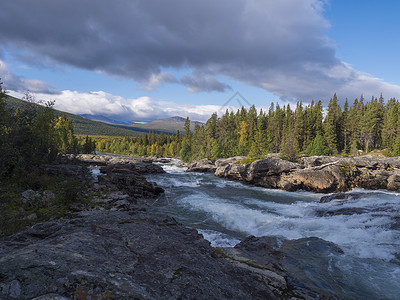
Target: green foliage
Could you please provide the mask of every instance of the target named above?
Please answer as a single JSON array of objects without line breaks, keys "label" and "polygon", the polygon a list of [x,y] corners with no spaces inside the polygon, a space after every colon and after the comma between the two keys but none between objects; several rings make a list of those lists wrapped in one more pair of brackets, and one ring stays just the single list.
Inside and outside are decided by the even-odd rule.
[{"label": "green foliage", "polygon": [[400,156],[400,136],[398,136],[395,141],[393,148],[393,153],[392,151],[393,156]]},{"label": "green foliage", "polygon": [[[261,111],[257,114],[255,107],[242,108],[235,113],[227,111],[219,117],[214,112],[205,125],[196,124],[192,127],[190,120],[186,119],[183,136],[178,132],[172,135],[158,134],[154,132],[144,133],[137,137],[91,137],[96,144],[96,151],[145,156],[157,156],[179,157],[186,162],[207,158],[212,159],[223,158],[241,155],[246,156],[251,160],[260,158],[269,153],[280,153],[282,158],[296,160],[299,153],[306,153],[310,155],[328,155],[341,153],[345,155],[358,155],[358,149],[371,151],[385,147],[393,151],[396,139],[400,134],[400,105],[396,99],[391,99],[385,106],[382,95],[379,99],[375,98],[365,104],[362,96],[354,101],[350,108],[347,98],[343,110],[339,103],[336,93],[330,101],[325,119],[323,119],[323,107],[321,101],[311,103],[305,106],[299,101],[294,112],[289,104],[282,107],[278,104],[272,103],[268,112]],[[82,137],[78,144],[83,145]]]},{"label": "green foliage", "polygon": [[72,122],[65,116],[57,118],[53,109],[54,102],[35,103],[33,96],[27,92],[24,97],[25,100],[23,109],[18,108],[14,110],[6,108],[6,96],[0,85],[0,178],[12,178],[17,181],[23,179],[25,175],[30,173],[41,165],[53,162],[59,154],[72,153],[77,152],[77,147],[76,140],[73,134]]},{"label": "green foliage", "polygon": [[310,156],[330,155],[330,150],[322,136],[318,134],[315,138],[306,149],[306,154]]}]

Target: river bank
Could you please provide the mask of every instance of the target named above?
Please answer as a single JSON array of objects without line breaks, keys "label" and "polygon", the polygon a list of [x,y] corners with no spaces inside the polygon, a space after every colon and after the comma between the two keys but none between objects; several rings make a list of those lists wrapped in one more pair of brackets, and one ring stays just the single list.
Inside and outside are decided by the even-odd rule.
[{"label": "river bank", "polygon": [[[71,203],[69,211],[61,219],[35,224],[31,228],[7,237],[0,239],[0,299],[125,299],[129,298],[148,299],[278,299],[318,298],[321,293],[307,287],[293,285],[296,281],[280,266],[244,259],[225,249],[212,247],[195,229],[190,229],[167,215],[148,209],[165,192],[160,186],[147,180],[144,176],[151,174],[167,175],[162,167],[144,159],[120,157],[107,158],[103,157],[86,157],[85,162],[92,169],[93,179],[90,189],[97,196],[83,203]],[[79,177],[82,168],[66,164],[47,167],[49,173],[63,173]],[[321,240],[316,243],[326,243]]]},{"label": "river bank", "polygon": [[378,158],[371,156],[349,157],[337,157],[325,156],[303,157],[299,163],[290,162],[280,159],[275,155],[271,155],[264,159],[255,161],[249,164],[240,163],[243,157],[236,157],[225,159],[218,159],[214,161],[204,159],[189,165],[187,171],[190,172],[209,172],[213,173],[218,177],[241,181],[254,185],[269,188],[275,188],[290,191],[304,190],[320,193],[345,192],[355,188],[361,188],[374,190],[379,189],[385,189],[400,192],[400,157],[384,158]]},{"label": "river bank", "polygon": [[[155,160],[130,157],[84,156],[84,160],[92,169],[96,197],[85,205],[74,205],[72,211],[62,219],[36,224],[32,228],[0,240],[0,295],[6,299],[123,299],[129,298],[150,299],[306,299],[377,298],[390,299],[390,293],[398,288],[399,262],[397,247],[398,231],[395,210],[396,200],[387,195],[383,197],[385,206],[373,195],[368,203],[368,193],[358,197],[352,194],[347,198],[332,196],[319,204],[320,195],[304,192],[292,193],[249,186],[206,173],[186,172],[179,162],[162,159]],[[363,274],[368,271],[372,281],[363,281]],[[358,252],[367,247],[372,250],[368,254]]]}]

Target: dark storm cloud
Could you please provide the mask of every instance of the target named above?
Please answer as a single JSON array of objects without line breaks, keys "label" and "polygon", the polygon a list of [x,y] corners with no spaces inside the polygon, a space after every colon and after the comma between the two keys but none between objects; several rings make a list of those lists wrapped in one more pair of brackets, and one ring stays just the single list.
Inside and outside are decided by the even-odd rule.
[{"label": "dark storm cloud", "polygon": [[205,91],[208,92],[214,91],[223,92],[227,90],[232,90],[232,88],[228,85],[219,81],[215,77],[208,75],[195,72],[194,71],[192,75],[186,75],[181,79],[181,83],[187,87],[188,91],[193,92]]},{"label": "dark storm cloud", "polygon": [[[188,0],[116,0],[112,1],[100,0],[19,0],[15,1],[3,1],[0,13],[0,42],[3,46],[34,54],[39,62],[65,64],[85,69],[99,71],[118,76],[129,77],[150,87],[165,82],[181,82],[194,91],[223,91],[228,88],[214,77],[219,75],[270,91],[285,99],[299,99],[324,98],[353,84],[354,78],[360,77],[357,72],[337,59],[333,45],[325,36],[329,26],[322,16],[322,5],[320,0],[217,0],[192,1]],[[188,75],[179,80],[164,76],[163,68],[189,69],[204,77]]]}]

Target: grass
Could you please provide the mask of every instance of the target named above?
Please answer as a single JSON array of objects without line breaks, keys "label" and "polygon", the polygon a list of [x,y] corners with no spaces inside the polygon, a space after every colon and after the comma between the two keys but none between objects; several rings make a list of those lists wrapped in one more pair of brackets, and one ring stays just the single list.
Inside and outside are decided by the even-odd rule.
[{"label": "grass", "polygon": [[[16,182],[11,179],[2,180],[0,192],[0,237],[7,236],[23,230],[31,226],[36,223],[61,218],[68,212],[71,206],[76,203],[81,203],[91,205],[91,197],[87,195],[89,186],[87,182],[78,179],[73,177],[40,175],[35,172],[33,172],[20,181]],[[40,193],[40,196],[36,199],[24,203],[21,193],[28,189],[31,189]],[[44,199],[43,197],[43,191],[50,191],[55,195]]]}]

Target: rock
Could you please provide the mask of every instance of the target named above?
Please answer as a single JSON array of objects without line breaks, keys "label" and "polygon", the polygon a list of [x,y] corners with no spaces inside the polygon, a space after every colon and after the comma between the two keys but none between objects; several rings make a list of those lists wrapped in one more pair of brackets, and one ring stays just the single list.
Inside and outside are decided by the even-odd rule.
[{"label": "rock", "polygon": [[22,198],[22,202],[25,204],[40,201],[41,196],[39,192],[35,191],[31,190],[33,189],[28,189],[21,194]]},{"label": "rock", "polygon": [[130,166],[132,167],[140,174],[144,175],[146,174],[165,173],[164,169],[159,165],[155,164],[154,164],[151,162],[146,162],[148,163],[143,162],[139,162],[132,165]]},{"label": "rock", "polygon": [[298,164],[274,158],[269,158],[262,160],[258,160],[252,163],[247,165],[241,164],[221,164],[221,166],[216,169],[215,174],[217,176],[235,180],[239,180],[254,184],[260,186],[271,188],[276,188],[279,181],[281,175],[291,171],[298,168],[302,168],[302,166]]},{"label": "rock", "polygon": [[0,240],[0,272],[3,296],[24,299],[48,299],[53,295],[59,299],[104,299],[108,298],[117,299],[137,298],[143,299],[265,299],[290,298],[297,295],[293,288],[288,286],[284,277],[274,272],[244,265],[216,255],[212,247],[195,230],[184,227],[171,218],[159,214],[110,211],[85,211],[74,215],[74,219],[38,224],[28,230]]},{"label": "rock", "polygon": [[50,175],[61,175],[80,178],[80,179],[84,179],[85,178],[85,174],[84,169],[82,165],[64,164],[58,164],[56,165],[47,165],[41,166],[40,171],[45,174]]},{"label": "rock", "polygon": [[43,191],[42,196],[43,201],[49,204],[55,201],[56,198],[54,193],[48,190],[44,190],[46,191]]},{"label": "rock", "polygon": [[337,161],[341,159],[341,157],[325,156],[312,156],[310,157],[303,157],[302,160],[303,163],[306,168],[320,166],[324,164],[331,163],[335,161]]},{"label": "rock", "polygon": [[319,202],[322,203],[326,203],[330,202],[334,200],[341,200],[356,199],[360,198],[364,194],[360,193],[344,193],[340,192],[342,193],[337,193],[321,197]]},{"label": "rock", "polygon": [[[124,197],[124,199],[130,203],[128,208],[126,201],[123,206],[120,201],[115,208],[120,209],[125,207],[127,209],[132,209],[138,204],[137,199],[149,199],[157,197],[165,191],[155,183],[149,182],[141,174],[165,173],[161,166],[148,162],[140,162],[132,164],[111,164],[100,168],[100,172],[108,176],[98,176],[98,186],[107,186],[116,188],[121,192],[127,195],[130,198]],[[107,197],[112,198],[107,202],[113,203],[118,200],[122,200],[119,198],[113,200],[113,195],[111,194]]]},{"label": "rock", "polygon": [[47,207],[51,206],[54,202],[56,198],[53,192],[46,190],[41,193],[37,191],[33,191],[32,189],[28,189],[21,194],[21,199],[23,204],[27,205],[29,207],[34,208]]},{"label": "rock", "polygon": [[392,175],[387,178],[387,189],[390,190],[396,191],[400,191],[400,176],[398,175]]},{"label": "rock", "polygon": [[165,173],[165,172],[161,166],[154,164],[151,162],[136,162],[138,163],[128,164],[110,164],[106,166],[101,167],[100,170],[101,173],[107,173],[105,174],[114,173],[118,173],[122,174],[123,173],[127,174],[142,175],[160,173]]},{"label": "rock", "polygon": [[37,219],[37,214],[35,213],[33,213],[29,215],[25,218],[28,219],[26,220],[33,221]]},{"label": "rock", "polygon": [[350,208],[331,209],[327,210],[318,210],[318,208],[315,212],[315,215],[319,217],[333,216],[344,215],[355,215],[368,213],[371,211],[370,209],[353,207],[348,207]]},{"label": "rock", "polygon": [[250,164],[247,169],[246,181],[251,183],[255,183],[262,186],[270,187],[270,184],[264,182],[268,182],[267,177],[272,176],[280,176],[289,172],[295,169],[300,169],[304,167],[299,164],[279,159],[272,158],[268,158],[263,160],[258,160]]},{"label": "rock", "polygon": [[242,164],[227,164],[216,169],[215,174],[218,177],[223,177],[229,179],[238,180],[242,181],[246,178],[247,174],[246,172],[247,166]]},{"label": "rock", "polygon": [[250,236],[234,247],[237,251],[236,254],[244,261],[248,260],[257,265],[274,270],[281,276],[287,279],[288,286],[292,285],[298,287],[296,291],[296,297],[301,298],[340,298],[340,291],[333,290],[334,282],[340,286],[346,286],[345,280],[342,276],[340,270],[336,268],[332,262],[337,256],[339,259],[343,252],[338,246],[334,244],[315,237],[305,238],[294,240],[287,240],[282,237],[258,237]]},{"label": "rock", "polygon": [[224,166],[229,164],[233,164],[246,158],[245,156],[235,156],[237,157],[225,158],[218,159],[215,161],[215,165],[218,167]]},{"label": "rock", "polygon": [[19,298],[21,294],[21,289],[20,282],[17,280],[12,280],[9,284],[5,284],[2,289],[2,293],[5,297],[10,298]]},{"label": "rock", "polygon": [[67,298],[57,294],[52,293],[52,294],[43,295],[38,297],[36,297],[30,300],[71,300]]},{"label": "rock", "polygon": [[102,155],[84,154],[80,154],[76,156],[76,158],[82,161],[87,162],[93,164],[93,163],[100,164],[119,164],[134,163],[145,160],[143,159],[145,158],[135,156],[121,155]]},{"label": "rock", "polygon": [[372,156],[350,157],[328,157],[324,156],[302,157],[302,164],[293,163],[276,158],[276,156],[269,156],[265,159],[256,161],[248,165],[240,164],[234,164],[227,159],[220,159],[215,162],[216,169],[214,174],[219,177],[248,182],[248,183],[269,188],[277,188],[289,191],[295,191],[301,189],[323,193],[347,191],[353,188],[359,187],[367,189],[387,189],[400,192],[400,158],[377,158]]},{"label": "rock", "polygon": [[339,167],[335,165],[330,165],[326,167],[321,169],[311,169],[309,168],[301,170],[297,170],[292,173],[288,176],[284,177],[279,184],[280,187],[287,189],[288,185],[292,190],[298,189],[302,189],[315,192],[326,193],[340,191],[346,191],[348,188],[345,175]]},{"label": "rock", "polygon": [[210,160],[206,159],[202,159],[202,160],[195,162],[189,165],[187,170],[185,171],[188,172],[215,172],[216,168],[217,168],[215,164]]}]

